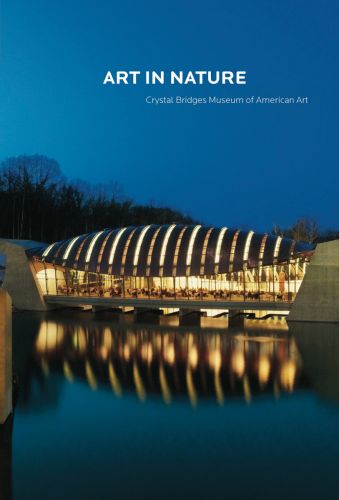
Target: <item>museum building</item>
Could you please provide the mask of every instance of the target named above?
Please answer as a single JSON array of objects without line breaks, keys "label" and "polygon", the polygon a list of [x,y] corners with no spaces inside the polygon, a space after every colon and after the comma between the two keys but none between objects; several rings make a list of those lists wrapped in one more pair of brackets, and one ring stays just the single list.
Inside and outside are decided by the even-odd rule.
[{"label": "museum building", "polygon": [[78,236],[38,248],[25,250],[33,266],[36,277],[43,295],[69,295],[105,297],[162,298],[196,300],[236,300],[293,301],[304,277],[307,265],[314,251],[314,246],[271,234],[262,234],[223,227],[172,224],[160,225],[133,226],[103,230]]}]

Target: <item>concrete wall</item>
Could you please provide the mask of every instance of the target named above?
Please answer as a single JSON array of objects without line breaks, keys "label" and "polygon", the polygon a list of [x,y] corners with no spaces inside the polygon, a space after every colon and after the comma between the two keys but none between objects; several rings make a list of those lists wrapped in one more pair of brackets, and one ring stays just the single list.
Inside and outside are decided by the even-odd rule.
[{"label": "concrete wall", "polygon": [[318,244],[307,270],[306,275],[302,283],[288,318],[288,322],[296,321],[323,322],[339,322],[339,240]]},{"label": "concrete wall", "polygon": [[12,309],[11,300],[8,294],[5,290],[0,289],[0,424],[3,424],[12,411],[12,327],[11,323],[12,315]]},{"label": "concrete wall", "polygon": [[2,287],[7,290],[11,297],[14,307],[20,310],[30,310],[41,311],[46,310],[46,305],[31,268],[31,265],[25,253],[25,248],[19,245],[0,239],[0,252],[6,256],[6,262],[5,279]]}]

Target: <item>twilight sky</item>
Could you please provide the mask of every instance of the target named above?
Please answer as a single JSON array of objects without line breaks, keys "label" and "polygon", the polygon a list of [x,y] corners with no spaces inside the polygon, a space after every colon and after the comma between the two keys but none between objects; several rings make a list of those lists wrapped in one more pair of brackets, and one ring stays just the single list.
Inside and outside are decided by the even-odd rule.
[{"label": "twilight sky", "polygon": [[[339,227],[338,116],[339,3],[333,0],[288,0],[277,2],[270,0],[159,1],[91,1],[1,0],[0,112],[0,160],[13,155],[40,153],[56,159],[68,178],[82,178],[91,182],[117,181],[122,185],[126,194],[139,202],[153,201],[186,211],[202,222],[268,231],[274,223],[286,227],[302,215],[317,218],[323,228]],[[247,71],[247,85],[235,87],[187,86],[102,86],[106,70],[146,70],[230,69]],[[186,95],[199,96],[309,96],[310,105],[259,105],[151,106],[144,102],[147,95],[158,96]]]}]

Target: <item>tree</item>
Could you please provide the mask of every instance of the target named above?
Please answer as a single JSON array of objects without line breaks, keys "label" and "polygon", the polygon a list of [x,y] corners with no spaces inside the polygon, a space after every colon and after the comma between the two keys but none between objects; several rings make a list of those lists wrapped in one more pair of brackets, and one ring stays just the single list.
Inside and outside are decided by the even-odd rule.
[{"label": "tree", "polygon": [[319,235],[319,231],[318,224],[314,219],[306,218],[300,218],[292,227],[290,231],[291,237],[297,241],[304,241],[308,243],[314,243],[317,239]]},{"label": "tree", "polygon": [[103,184],[91,185],[84,181],[79,180],[70,182],[63,176],[58,163],[54,160],[41,155],[10,157],[0,164],[0,208],[2,216],[0,220],[0,237],[19,239],[31,239],[49,242],[56,241],[103,228],[142,224],[185,223],[190,224],[194,221],[180,212],[164,207],[155,207],[151,205],[138,205],[123,195],[122,189],[114,180]]},{"label": "tree", "polygon": [[278,225],[274,225],[272,230],[272,234],[279,236],[283,236],[291,238],[297,241],[303,241],[309,243],[314,243],[319,237],[319,230],[317,221],[310,218],[304,217],[298,219],[295,224],[288,229],[281,229]]}]

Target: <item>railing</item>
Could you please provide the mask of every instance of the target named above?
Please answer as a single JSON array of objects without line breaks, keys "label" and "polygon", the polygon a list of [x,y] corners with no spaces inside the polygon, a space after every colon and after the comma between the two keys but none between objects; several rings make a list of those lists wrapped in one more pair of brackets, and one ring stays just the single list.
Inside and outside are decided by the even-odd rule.
[{"label": "railing", "polygon": [[290,303],[294,301],[295,297],[295,293],[291,292],[279,293],[260,291],[261,292],[252,292],[221,290],[214,291],[182,289],[183,290],[139,289],[131,289],[127,288],[124,292],[122,289],[114,288],[105,289],[101,287],[90,286],[85,288],[59,286],[54,294],[49,293],[48,295],[55,295],[81,297],[90,297],[123,299],[162,300],[171,300],[204,301],[209,301],[223,302],[227,301],[234,302],[277,302]]}]

